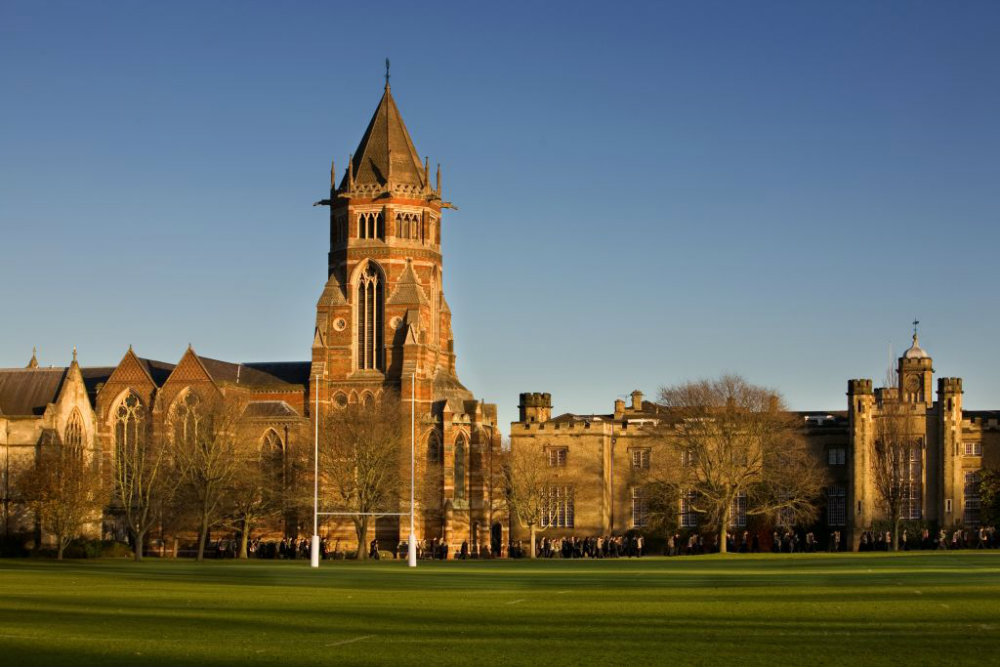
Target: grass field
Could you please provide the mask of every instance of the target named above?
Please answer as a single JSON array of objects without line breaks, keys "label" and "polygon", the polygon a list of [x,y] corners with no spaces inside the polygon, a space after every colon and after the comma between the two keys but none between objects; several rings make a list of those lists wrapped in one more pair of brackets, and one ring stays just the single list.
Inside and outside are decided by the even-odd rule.
[{"label": "grass field", "polygon": [[363,564],[337,561],[312,571],[306,562],[169,562],[0,560],[0,665],[339,665],[444,667],[450,665],[769,665],[996,665],[1000,651],[1000,551],[963,553],[719,556],[603,561],[422,562],[415,571],[398,561]]}]

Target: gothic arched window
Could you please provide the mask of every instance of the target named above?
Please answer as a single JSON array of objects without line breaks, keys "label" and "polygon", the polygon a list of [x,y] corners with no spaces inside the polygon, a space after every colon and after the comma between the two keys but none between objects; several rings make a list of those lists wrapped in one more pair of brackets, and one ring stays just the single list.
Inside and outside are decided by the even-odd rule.
[{"label": "gothic arched window", "polygon": [[358,237],[364,239],[384,239],[384,218],[382,211],[372,211],[358,214]]},{"label": "gothic arched window", "polygon": [[427,458],[429,462],[436,463],[442,461],[442,448],[441,439],[436,431],[429,435],[427,443]]},{"label": "gothic arched window", "polygon": [[114,426],[116,458],[120,460],[134,460],[136,456],[128,454],[142,446],[143,436],[144,409],[141,400],[133,393],[129,393],[117,408],[114,417],[115,421]]},{"label": "gothic arched window", "polygon": [[261,440],[260,461],[261,468],[270,479],[279,480],[283,479],[284,461],[284,445],[278,433],[273,429],[268,429]]},{"label": "gothic arched window", "polygon": [[194,392],[187,392],[174,403],[171,417],[174,440],[176,444],[192,444],[198,441],[199,435],[203,436],[206,425],[200,405],[200,398]]},{"label": "gothic arched window", "polygon": [[458,499],[465,498],[466,484],[466,445],[464,436],[459,436],[455,446],[454,467],[455,476],[454,489],[454,497]]},{"label": "gothic arched window", "polygon": [[357,329],[358,343],[357,356],[358,360],[357,367],[361,369],[383,370],[383,332],[384,288],[382,274],[376,264],[370,262],[359,275],[357,291]]},{"label": "gothic arched window", "polygon": [[396,214],[396,234],[398,238],[405,239],[420,240],[421,236],[421,220],[419,215],[415,213],[401,212]]},{"label": "gothic arched window", "polygon": [[78,410],[74,410],[69,419],[64,434],[63,443],[77,455],[81,455],[83,447],[83,420]]}]

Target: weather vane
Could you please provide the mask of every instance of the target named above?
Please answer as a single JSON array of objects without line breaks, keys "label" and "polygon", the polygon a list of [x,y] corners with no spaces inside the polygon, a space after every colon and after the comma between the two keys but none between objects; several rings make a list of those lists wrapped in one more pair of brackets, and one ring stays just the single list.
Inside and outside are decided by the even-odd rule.
[{"label": "weather vane", "polygon": [[390,72],[390,62],[389,58],[385,58],[385,66],[386,70],[385,75],[386,88],[390,87],[389,86]]},{"label": "weather vane", "polygon": [[915,318],[913,321],[914,336],[918,335],[917,334],[917,326],[918,326],[920,322]]}]

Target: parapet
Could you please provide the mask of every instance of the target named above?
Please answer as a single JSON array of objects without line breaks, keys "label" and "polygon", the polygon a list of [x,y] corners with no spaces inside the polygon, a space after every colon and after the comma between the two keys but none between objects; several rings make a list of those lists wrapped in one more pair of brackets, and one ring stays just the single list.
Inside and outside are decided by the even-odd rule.
[{"label": "parapet", "polygon": [[848,396],[861,395],[871,395],[874,393],[873,388],[873,384],[871,379],[850,379],[848,382]]},{"label": "parapet", "polygon": [[536,407],[551,408],[551,393],[529,392],[519,394],[520,402],[519,407]]},{"label": "parapet", "polygon": [[962,379],[960,378],[948,377],[938,378],[938,394],[959,394],[963,393],[962,388]]}]

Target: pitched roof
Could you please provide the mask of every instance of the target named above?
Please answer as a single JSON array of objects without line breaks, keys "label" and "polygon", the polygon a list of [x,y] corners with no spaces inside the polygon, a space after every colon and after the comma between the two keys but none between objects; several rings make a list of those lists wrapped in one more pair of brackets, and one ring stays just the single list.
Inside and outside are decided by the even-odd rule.
[{"label": "pitched roof", "polygon": [[393,293],[387,301],[387,305],[427,304],[428,300],[414,272],[410,258],[407,258],[405,266],[403,271],[396,283],[395,289]]},{"label": "pitched roof", "polygon": [[25,369],[0,369],[0,414],[8,416],[42,415],[47,405],[55,401],[66,374],[66,368],[29,368]]},{"label": "pitched roof", "polygon": [[[420,187],[427,186],[423,166],[387,84],[384,93],[353,157],[354,184],[385,186],[390,180],[390,170],[392,183]],[[344,176],[339,189],[345,189],[348,185],[348,176]]]},{"label": "pitched roof", "polygon": [[268,401],[256,401],[248,403],[242,415],[248,418],[293,418],[301,416],[286,402],[277,400],[272,400]]},{"label": "pitched roof", "polygon": [[308,383],[310,367],[310,362],[276,362],[234,363],[203,357],[198,357],[215,382],[225,382],[250,387],[287,387],[291,385],[304,385]]}]

